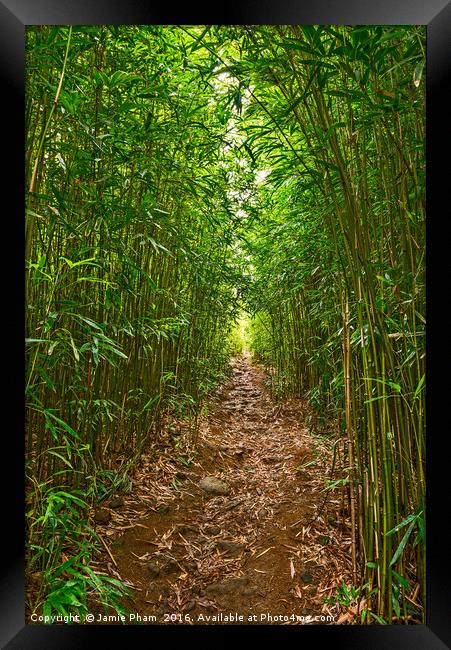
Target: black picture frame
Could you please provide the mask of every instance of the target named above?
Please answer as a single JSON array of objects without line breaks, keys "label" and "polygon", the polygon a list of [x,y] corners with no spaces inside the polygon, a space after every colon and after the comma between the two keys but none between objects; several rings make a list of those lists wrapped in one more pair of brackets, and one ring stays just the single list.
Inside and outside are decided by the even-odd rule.
[{"label": "black picture frame", "polygon": [[[446,478],[449,474],[447,407],[449,400],[449,371],[440,376],[440,367],[446,364],[445,352],[450,322],[443,316],[447,294],[447,261],[449,254],[443,227],[449,219],[447,208],[447,185],[449,181],[449,124],[450,120],[451,6],[446,0],[314,0],[242,1],[238,4],[211,5],[201,10],[190,3],[179,9],[163,2],[146,4],[141,0],[112,1],[104,0],[1,0],[0,5],[0,63],[2,70],[3,135],[12,134],[12,145],[3,149],[3,159],[7,161],[3,177],[4,197],[11,199],[9,212],[3,209],[5,242],[2,248],[13,252],[2,287],[4,346],[12,355],[3,375],[9,379],[3,393],[5,414],[13,413],[13,426],[3,428],[3,478],[6,464],[13,471],[4,482],[1,508],[5,549],[0,567],[0,644],[10,650],[30,648],[79,648],[112,640],[129,649],[141,642],[175,642],[175,635],[186,645],[198,638],[207,643],[220,639],[229,642],[235,637],[251,643],[259,631],[269,643],[329,644],[332,648],[438,650],[451,646],[449,538],[445,532],[450,500]],[[22,418],[23,411],[23,295],[21,289],[24,285],[23,257],[24,171],[23,158],[24,72],[24,35],[26,25],[47,24],[288,24],[427,24],[427,321],[427,588],[426,625],[410,626],[235,626],[57,626],[25,625],[24,590],[24,451]]]}]

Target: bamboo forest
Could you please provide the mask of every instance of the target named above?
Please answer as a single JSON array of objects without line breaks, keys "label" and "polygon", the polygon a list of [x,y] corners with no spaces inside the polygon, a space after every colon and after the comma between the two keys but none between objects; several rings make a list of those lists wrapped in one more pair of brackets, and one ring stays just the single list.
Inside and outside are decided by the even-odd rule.
[{"label": "bamboo forest", "polygon": [[423,624],[427,607],[425,561],[425,26],[261,25],[126,25],[62,26],[40,25],[26,28],[26,98],[25,332],[26,616],[34,624],[280,625],[348,625]]}]

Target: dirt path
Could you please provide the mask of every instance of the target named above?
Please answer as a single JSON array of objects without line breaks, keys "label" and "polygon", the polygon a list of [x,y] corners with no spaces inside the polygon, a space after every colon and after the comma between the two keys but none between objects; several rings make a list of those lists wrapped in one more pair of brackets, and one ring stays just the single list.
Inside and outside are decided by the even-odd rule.
[{"label": "dirt path", "polygon": [[[331,470],[331,453],[323,439],[310,433],[306,423],[308,409],[300,400],[291,400],[278,405],[272,401],[264,384],[264,372],[252,364],[246,355],[233,361],[233,375],[202,422],[197,446],[182,447],[176,432],[160,460],[147,459],[140,471],[133,493],[109,504],[110,521],[96,526],[110,552],[98,562],[133,587],[134,599],[127,602],[128,609],[142,617],[142,622],[162,624],[225,624],[232,622],[247,624],[301,624],[305,622],[332,623],[314,616],[340,615],[337,607],[324,605],[323,600],[340,582],[349,564],[348,527],[339,503],[329,497],[325,505],[324,478]],[[212,476],[223,481],[225,494],[209,493],[199,485],[201,479]]]}]

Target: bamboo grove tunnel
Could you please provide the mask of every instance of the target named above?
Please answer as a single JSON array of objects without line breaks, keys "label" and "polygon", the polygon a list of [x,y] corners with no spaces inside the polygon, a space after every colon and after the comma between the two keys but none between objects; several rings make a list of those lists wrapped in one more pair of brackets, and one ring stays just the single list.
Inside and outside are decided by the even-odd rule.
[{"label": "bamboo grove tunnel", "polygon": [[[200,612],[222,625],[224,609],[239,601],[243,611],[268,611],[289,616],[301,610],[336,614],[335,623],[423,623],[425,603],[425,198],[425,29],[421,26],[106,26],[28,26],[26,52],[26,417],[27,615],[85,615],[94,606],[120,615],[133,600],[133,570],[149,563],[149,595],[141,611],[162,611],[161,623],[193,622],[179,612]],[[287,578],[274,577],[273,611],[258,580],[267,580],[269,557]],[[166,531],[179,532],[182,513],[187,557],[171,555]],[[155,537],[145,542],[157,548],[169,577],[162,585],[163,565],[137,543],[155,525]],[[315,535],[320,549],[314,561],[305,556],[307,535]],[[117,542],[113,523],[127,540],[131,571]],[[225,586],[212,580],[219,561],[229,580]],[[320,557],[324,565],[317,585],[311,585]],[[165,507],[179,515],[164,528]],[[190,542],[189,525],[200,533]]]}]

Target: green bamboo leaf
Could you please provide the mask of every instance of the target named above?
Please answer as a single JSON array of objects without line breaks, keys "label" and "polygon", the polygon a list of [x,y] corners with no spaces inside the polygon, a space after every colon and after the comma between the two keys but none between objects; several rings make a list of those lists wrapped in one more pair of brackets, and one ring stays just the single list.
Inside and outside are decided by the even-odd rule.
[{"label": "green bamboo leaf", "polygon": [[423,60],[419,62],[415,68],[413,77],[414,79],[414,84],[417,88],[420,84],[424,67],[425,61]]},{"label": "green bamboo leaf", "polygon": [[103,284],[107,286],[113,286],[114,283],[110,281],[99,278],[96,278],[85,276],[81,277],[78,277],[76,281],[77,283],[82,282],[88,282],[100,284]]},{"label": "green bamboo leaf", "polygon": [[373,619],[377,621],[379,624],[386,625],[387,623],[387,621],[382,617],[375,613],[371,611],[369,613]]},{"label": "green bamboo leaf", "polygon": [[46,410],[45,413],[46,418],[50,417],[51,418],[57,422],[64,430],[72,436],[77,439],[79,439],[79,436],[76,431],[65,422],[61,419],[48,410]]},{"label": "green bamboo leaf", "polygon": [[394,390],[398,393],[402,392],[401,391],[401,387],[400,384],[398,384],[389,380],[378,379],[378,378],[363,377],[363,379],[376,382],[381,383],[388,386]]},{"label": "green bamboo leaf", "polygon": [[394,596],[396,595],[392,594],[392,603],[393,609],[397,617],[399,618],[401,614],[400,605],[398,599]]},{"label": "green bamboo leaf", "polygon": [[405,37],[407,31],[403,30],[396,30],[394,31],[389,31],[385,34],[379,38],[379,44],[383,43],[389,40],[394,40],[403,37]]},{"label": "green bamboo leaf", "polygon": [[58,497],[61,495],[65,497],[71,501],[74,501],[78,505],[83,508],[87,508],[88,506],[86,502],[73,494],[69,493],[68,492],[59,490],[58,492],[54,494]]},{"label": "green bamboo leaf", "polygon": [[400,543],[393,556],[389,566],[393,566],[396,562],[402,553],[408,541],[413,529],[415,525],[415,521],[412,521],[402,539]]},{"label": "green bamboo leaf", "polygon": [[59,453],[52,450],[48,450],[48,452],[49,454],[57,457],[61,460],[72,470],[73,470],[73,467],[69,461],[60,454]]},{"label": "green bamboo leaf", "polygon": [[144,406],[142,409],[142,413],[143,412],[147,410],[159,402],[161,398],[161,395],[159,394],[150,399]]},{"label": "green bamboo leaf", "polygon": [[424,545],[426,538],[426,534],[425,521],[423,517],[419,516],[416,521],[416,522],[418,526],[418,531],[417,536],[415,542],[415,546],[419,543],[423,543]]},{"label": "green bamboo leaf", "polygon": [[[384,534],[387,536],[391,535],[397,532],[403,527],[415,520],[419,517],[419,514],[415,513],[408,516],[404,519],[392,529],[386,533]],[[422,512],[421,510],[420,514],[420,516]]]},{"label": "green bamboo leaf", "polygon": [[124,354],[122,351],[117,348],[112,346],[108,346],[108,350],[109,348],[113,353],[122,358],[127,359],[129,358],[128,355]]},{"label": "green bamboo leaf", "polygon": [[73,350],[74,356],[77,362],[80,360],[80,356],[78,351],[73,340],[72,335],[70,338],[72,350]]},{"label": "green bamboo leaf", "polygon": [[407,579],[399,574],[394,570],[392,568],[392,574],[399,583],[405,589],[410,590],[410,585]]},{"label": "green bamboo leaf", "polygon": [[94,322],[93,320],[82,316],[78,314],[72,314],[74,317],[86,323],[91,327],[101,332],[103,332],[102,328],[99,323]]},{"label": "green bamboo leaf", "polygon": [[424,386],[425,380],[425,374],[423,374],[419,381],[417,386],[415,390],[414,396],[414,400],[417,399],[422,390]]},{"label": "green bamboo leaf", "polygon": [[71,260],[63,256],[61,256],[60,259],[61,259],[66,262],[66,263],[69,267],[71,269],[73,268],[74,264]]}]

